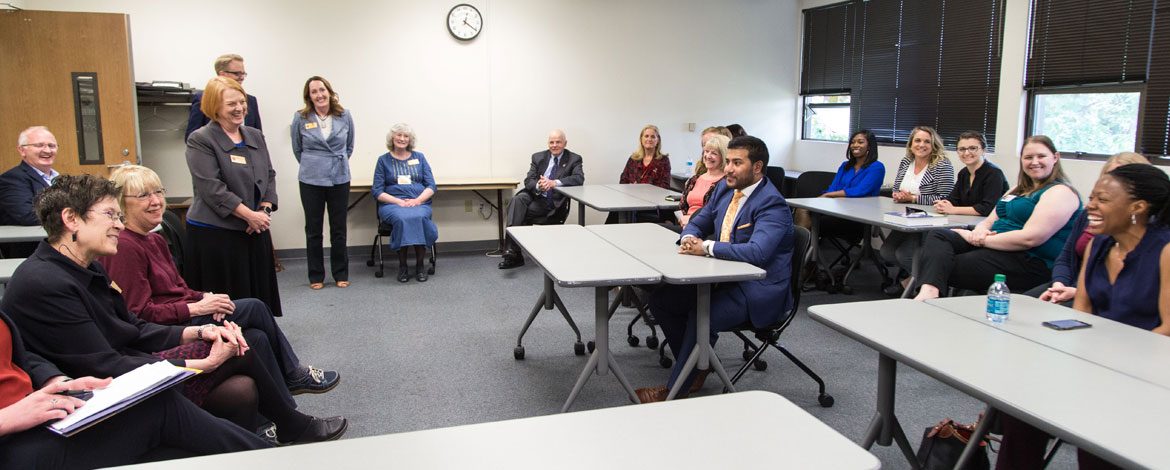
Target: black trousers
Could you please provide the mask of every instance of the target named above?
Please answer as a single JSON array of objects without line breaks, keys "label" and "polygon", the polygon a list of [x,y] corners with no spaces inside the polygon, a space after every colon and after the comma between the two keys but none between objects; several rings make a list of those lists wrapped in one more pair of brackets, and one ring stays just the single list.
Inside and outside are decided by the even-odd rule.
[{"label": "black trousers", "polygon": [[[298,376],[301,366],[300,362],[287,338],[276,322],[266,304],[256,298],[234,299],[235,310],[224,319],[233,322],[244,328],[245,332],[256,331],[263,334],[271,348],[280,370],[285,378]],[[205,324],[221,324],[214,321],[213,315],[199,315],[191,318],[185,325],[192,326],[197,326]]]},{"label": "black trousers", "polygon": [[994,274],[1004,274],[1010,291],[1022,293],[1051,280],[1051,269],[1041,259],[1028,255],[1025,251],[1009,252],[972,246],[951,229],[938,229],[930,232],[925,236],[919,284],[929,284],[944,292],[950,287],[980,291],[986,290],[994,281]]},{"label": "black trousers", "polygon": [[0,469],[72,469],[114,466],[135,463],[151,449],[162,446],[181,449],[199,455],[204,455],[267,448],[267,444],[252,433],[225,420],[213,416],[201,409],[172,389],[140,403],[69,438],[61,437],[39,426],[19,433],[0,437]]},{"label": "black trousers", "polygon": [[[507,207],[507,218],[505,222],[507,227],[532,225],[535,221],[546,218],[555,212],[556,206],[552,204],[551,199],[538,194],[534,195],[526,190],[521,190],[514,195]],[[508,252],[520,253],[520,248],[510,237],[506,237],[505,248]]]},{"label": "black trousers", "polygon": [[331,271],[334,281],[348,281],[347,230],[347,206],[350,187],[349,182],[332,186],[317,186],[300,182],[300,195],[305,216],[305,227],[309,283],[324,283],[323,239],[322,232],[326,208],[328,212],[331,247],[330,252]]},{"label": "black trousers", "polygon": [[[1003,412],[1000,416],[1000,422],[1003,438],[996,464],[996,470],[1002,470],[1038,468],[1042,467],[1047,446],[1052,436],[1033,426]],[[1115,469],[1120,468],[1083,450],[1077,449],[1078,469]]]}]

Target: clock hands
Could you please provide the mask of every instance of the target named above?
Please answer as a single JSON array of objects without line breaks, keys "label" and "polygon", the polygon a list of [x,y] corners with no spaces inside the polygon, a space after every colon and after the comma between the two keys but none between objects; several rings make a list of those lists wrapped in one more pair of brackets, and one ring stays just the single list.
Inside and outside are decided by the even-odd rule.
[{"label": "clock hands", "polygon": [[465,15],[465,17],[463,20],[463,24],[472,29],[474,33],[475,32],[478,32],[478,29],[474,27],[467,22],[467,18]]}]

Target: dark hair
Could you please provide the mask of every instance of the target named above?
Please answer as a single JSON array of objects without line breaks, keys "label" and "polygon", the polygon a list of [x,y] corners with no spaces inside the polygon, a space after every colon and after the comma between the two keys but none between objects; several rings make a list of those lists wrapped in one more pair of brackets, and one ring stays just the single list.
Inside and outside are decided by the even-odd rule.
[{"label": "dark hair", "polygon": [[857,162],[851,151],[851,144],[853,139],[859,135],[863,135],[867,143],[865,162],[864,160],[862,167],[867,167],[878,160],[878,153],[876,147],[876,137],[874,133],[867,129],[862,129],[856,131],[851,134],[846,146],[847,163],[847,167],[851,167],[855,166]]},{"label": "dark hair", "polygon": [[1150,207],[1148,215],[1150,224],[1156,224],[1164,226],[1170,226],[1170,214],[1168,208],[1167,200],[1170,196],[1170,179],[1165,172],[1151,165],[1141,164],[1125,164],[1105,174],[1118,180],[1125,188],[1127,193],[1136,200],[1146,201]]},{"label": "dark hair", "polygon": [[769,153],[766,144],[761,140],[752,136],[739,136],[732,139],[728,144],[728,149],[744,149],[748,151],[748,158],[752,164],[762,161],[765,168],[768,166],[769,158]]},{"label": "dark hair", "polygon": [[744,128],[736,123],[725,126],[727,130],[731,133],[731,138],[738,137],[748,136],[748,134]]},{"label": "dark hair", "polygon": [[957,142],[966,139],[975,139],[979,141],[982,149],[987,149],[987,142],[985,136],[981,133],[977,131],[966,131],[959,135],[956,145],[957,147]]},{"label": "dark hair", "polygon": [[35,199],[35,212],[48,236],[48,241],[54,243],[60,240],[66,229],[60,212],[68,208],[84,220],[88,220],[88,210],[106,197],[117,198],[119,191],[113,182],[100,176],[84,174],[82,175],[59,175],[48,188],[44,189]]}]

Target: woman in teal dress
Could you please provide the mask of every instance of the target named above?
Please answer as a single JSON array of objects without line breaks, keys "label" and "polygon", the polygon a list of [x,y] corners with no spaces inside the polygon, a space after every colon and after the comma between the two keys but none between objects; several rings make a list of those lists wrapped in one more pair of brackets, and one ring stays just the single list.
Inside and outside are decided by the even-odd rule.
[{"label": "woman in teal dress", "polygon": [[372,192],[378,204],[378,217],[384,222],[392,226],[390,241],[392,249],[398,252],[399,263],[398,282],[408,282],[410,278],[407,266],[407,246],[414,246],[416,272],[415,277],[419,282],[426,282],[427,274],[423,265],[426,249],[434,244],[437,239],[437,228],[432,219],[431,198],[436,190],[435,182],[428,162],[422,153],[414,151],[416,138],[414,132],[408,125],[400,123],[392,126],[387,136],[387,148],[391,151],[379,157],[375,171]]}]

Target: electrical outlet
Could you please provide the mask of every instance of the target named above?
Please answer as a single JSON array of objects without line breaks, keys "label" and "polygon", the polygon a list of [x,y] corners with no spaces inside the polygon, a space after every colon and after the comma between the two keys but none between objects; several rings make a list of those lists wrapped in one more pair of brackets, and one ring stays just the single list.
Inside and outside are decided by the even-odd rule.
[{"label": "electrical outlet", "polygon": [[466,200],[465,201],[465,212],[472,212],[473,207],[472,206],[473,204],[472,200],[468,199]]}]

